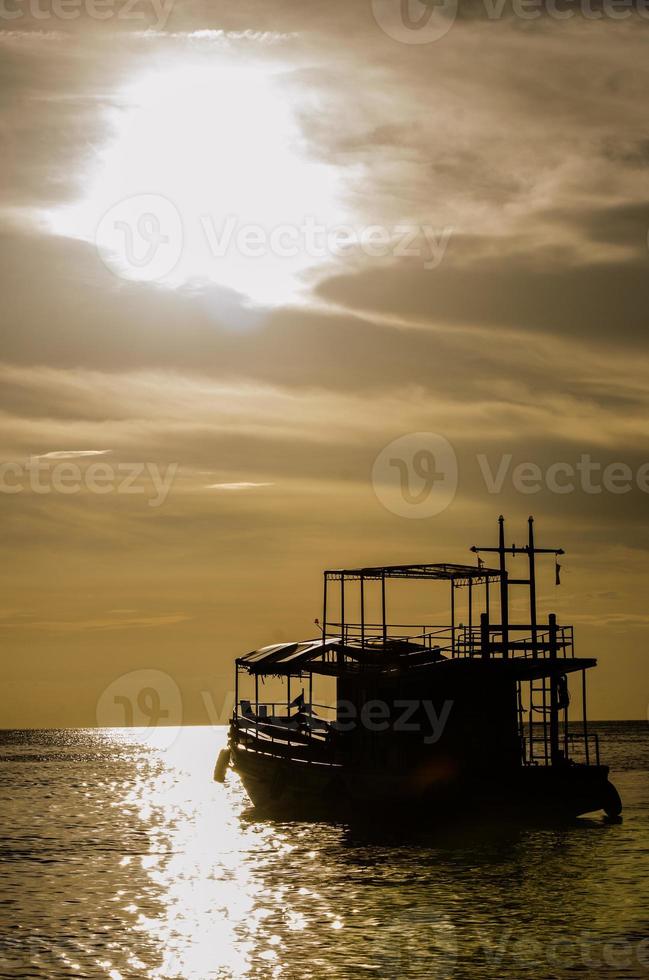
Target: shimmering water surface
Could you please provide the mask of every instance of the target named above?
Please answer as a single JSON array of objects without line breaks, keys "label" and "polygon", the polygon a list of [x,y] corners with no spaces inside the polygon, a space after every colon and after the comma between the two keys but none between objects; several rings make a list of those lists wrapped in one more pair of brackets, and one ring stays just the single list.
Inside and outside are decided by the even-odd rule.
[{"label": "shimmering water surface", "polygon": [[107,977],[111,978],[314,977],[649,977],[649,727],[638,722],[595,726],[625,806],[623,823],[613,825],[597,817],[559,828],[473,828],[403,832],[396,828],[268,822],[254,818],[237,777],[230,775],[225,787],[210,781],[216,754],[225,740],[225,729],[60,731],[1,733],[2,939],[0,970],[1,977]]}]

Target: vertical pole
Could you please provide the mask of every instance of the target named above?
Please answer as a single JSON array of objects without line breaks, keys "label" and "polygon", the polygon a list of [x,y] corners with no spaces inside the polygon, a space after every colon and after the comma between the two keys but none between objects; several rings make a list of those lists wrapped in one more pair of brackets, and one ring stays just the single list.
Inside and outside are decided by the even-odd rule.
[{"label": "vertical pole", "polygon": [[[538,655],[537,605],[536,600],[535,561],[534,520],[531,515],[528,519],[528,548],[527,546],[529,574],[530,623],[532,646],[532,658],[537,659]],[[548,710],[547,693],[547,685],[545,677],[542,678],[543,739],[545,763],[553,762],[555,757],[555,742],[558,749],[558,734],[554,740],[552,725],[552,692],[556,687],[553,676],[549,679],[550,689],[550,729],[548,733],[548,722],[547,714]],[[550,739],[549,754],[548,751],[548,734]]]},{"label": "vertical pole", "polygon": [[238,696],[239,674],[239,668],[236,664],[235,671],[235,681],[234,704],[234,714],[235,720],[238,716]]},{"label": "vertical pole", "polygon": [[328,575],[326,571],[324,574],[323,599],[323,610],[322,633],[322,639],[323,647],[326,640],[327,628],[327,597]]},{"label": "vertical pole", "polygon": [[382,629],[383,643],[385,647],[387,640],[386,606],[385,572],[383,570],[381,577],[381,593],[382,615]]},{"label": "vertical pole", "polygon": [[[545,762],[546,766],[552,757],[552,753],[548,751],[548,687],[552,692],[552,678],[541,677],[541,702],[543,706],[543,751],[545,755]],[[552,695],[550,695],[550,706],[552,703]]]},{"label": "vertical pole", "polygon": [[468,585],[468,615],[469,637],[469,652],[471,656],[474,648],[472,628],[473,622],[473,602],[472,597],[473,583],[471,578],[469,578]]},{"label": "vertical pole", "polygon": [[258,728],[259,722],[259,716],[258,695],[258,691],[259,675],[255,673],[255,708],[256,730],[256,737],[258,740],[259,734]]},{"label": "vertical pole", "polygon": [[480,628],[481,630],[481,653],[482,659],[489,659],[490,654],[489,647],[489,618],[488,613],[482,613],[480,618],[481,622]]},{"label": "vertical pole", "polygon": [[[341,585],[340,601],[341,607],[341,645],[344,646],[346,639],[345,612],[345,577],[344,572],[341,572],[341,577],[340,581]],[[336,661],[338,665],[342,667],[344,663],[344,651],[339,647],[336,654]]]},{"label": "vertical pole", "polygon": [[287,675],[287,746],[290,750],[291,741],[290,734],[291,730],[290,709],[291,692],[290,675]]},{"label": "vertical pole", "polygon": [[309,762],[313,762],[313,729],[312,725],[313,715],[313,672],[309,671],[309,696],[308,694],[309,707],[308,718],[311,723],[308,726],[309,748]]},{"label": "vertical pole", "polygon": [[450,595],[451,599],[451,632],[452,630],[451,644],[452,658],[455,658],[455,586],[453,578],[450,579],[451,591]]},{"label": "vertical pole", "polygon": [[522,697],[522,681],[516,681],[517,715],[517,723],[519,740],[520,754],[520,761],[522,765],[526,764],[525,738],[524,729],[524,721]]},{"label": "vertical pole", "polygon": [[500,570],[500,594],[501,616],[502,640],[502,653],[504,659],[508,658],[509,631],[508,588],[505,553],[504,532],[504,518],[501,514],[498,519],[499,523],[499,548]]},{"label": "vertical pole", "polygon": [[[552,697],[551,693],[553,681],[552,677],[548,678],[544,677],[541,678],[542,688],[542,716],[544,756],[546,766],[552,758],[552,737],[551,726],[548,721],[548,707],[551,715]],[[550,703],[548,706],[548,694],[550,694]]]},{"label": "vertical pole", "polygon": [[[558,711],[558,703],[556,678],[553,672],[550,676],[550,759],[553,765],[558,760],[559,752]],[[552,613],[549,616],[549,625],[550,657],[553,667],[556,667],[557,655],[557,634],[556,615]]]},{"label": "vertical pole", "polygon": [[365,640],[365,614],[364,591],[364,576],[362,572],[360,575],[360,603],[361,625],[361,646],[364,650]]},{"label": "vertical pole", "polygon": [[534,731],[533,708],[533,681],[529,680],[529,714],[528,718],[529,730],[529,755],[530,763],[533,763],[534,759]]},{"label": "vertical pole", "polygon": [[528,519],[528,525],[529,529],[528,540],[529,580],[530,608],[530,617],[532,644],[532,651],[534,659],[538,657],[537,611],[536,595],[535,566],[534,531],[533,529],[534,520],[531,515]]},{"label": "vertical pole", "polygon": [[[564,708],[564,715],[563,719],[564,725],[564,736],[563,740],[564,744],[564,757],[566,761],[569,759],[569,706],[567,703]],[[567,682],[567,676],[566,678],[566,684]]]},{"label": "vertical pole", "polygon": [[585,750],[585,757],[586,765],[590,765],[589,754],[588,729],[587,716],[587,703],[586,680],[586,670],[582,669],[582,708],[583,730]]}]

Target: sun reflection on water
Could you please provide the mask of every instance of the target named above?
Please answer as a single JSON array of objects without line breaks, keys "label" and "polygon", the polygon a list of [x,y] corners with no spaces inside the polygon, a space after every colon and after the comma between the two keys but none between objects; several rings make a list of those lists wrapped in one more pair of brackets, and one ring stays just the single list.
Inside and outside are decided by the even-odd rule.
[{"label": "sun reflection on water", "polygon": [[569,830],[485,828],[469,835],[454,828],[411,836],[398,828],[266,822],[253,815],[236,775],[230,774],[224,786],[210,781],[215,758],[225,739],[225,729],[183,729],[170,745],[167,732],[113,730],[9,734],[0,766],[3,863],[0,867],[7,935],[0,957],[0,977],[66,978],[73,976],[122,980],[302,978],[413,977],[494,977],[494,955],[500,956],[496,975],[508,979],[549,975],[543,957],[557,940],[571,945],[569,953],[580,962],[576,942],[585,935],[596,957],[606,942],[626,942],[631,965],[617,977],[638,977],[637,944],[646,934],[649,876],[642,871],[649,835],[646,769],[621,774],[620,784],[627,806],[624,824],[615,826],[588,820]]},{"label": "sun reflection on water", "polygon": [[[276,976],[282,974],[282,935],[275,930],[280,923],[287,932],[299,932],[307,927],[307,916],[291,906],[290,886],[273,880],[279,862],[296,848],[276,826],[241,819],[248,805],[239,784],[233,778],[225,788],[211,783],[208,777],[214,757],[225,740],[221,730],[209,745],[202,732],[184,729],[171,749],[149,747],[150,754],[159,758],[153,774],[137,780],[124,798],[113,805],[131,811],[146,828],[150,851],[135,858],[158,895],[165,896],[161,914],[153,915],[134,904],[124,904],[123,911],[137,913],[133,928],[146,948],[155,945],[162,951],[162,960],[146,975],[156,978],[182,978]],[[342,923],[332,910],[322,909],[322,913],[332,920],[332,928],[342,928]],[[120,739],[137,747],[137,734],[123,732]],[[309,892],[298,888],[299,895]]]}]

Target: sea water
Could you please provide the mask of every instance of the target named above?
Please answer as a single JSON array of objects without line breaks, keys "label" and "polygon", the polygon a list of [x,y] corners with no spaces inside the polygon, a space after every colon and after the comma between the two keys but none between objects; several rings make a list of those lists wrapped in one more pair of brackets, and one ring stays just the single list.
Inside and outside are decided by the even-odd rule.
[{"label": "sea water", "polygon": [[0,977],[67,978],[396,978],[649,977],[649,725],[630,723],[596,723],[602,754],[625,804],[622,823],[611,823],[597,815],[558,827],[487,824],[475,812],[466,827],[404,828],[400,826],[273,822],[256,817],[235,774],[229,773],[224,786],[211,781],[215,759],[227,736],[224,728],[25,731],[0,733],[2,926]]}]

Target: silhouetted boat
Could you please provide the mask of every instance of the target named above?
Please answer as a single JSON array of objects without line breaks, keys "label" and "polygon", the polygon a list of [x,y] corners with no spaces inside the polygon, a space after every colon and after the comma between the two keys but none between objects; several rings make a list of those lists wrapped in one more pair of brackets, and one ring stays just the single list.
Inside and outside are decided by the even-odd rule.
[{"label": "silhouetted boat", "polygon": [[[562,549],[535,548],[533,518],[528,522],[528,545],[505,547],[503,517],[499,519],[499,546],[474,549],[477,565],[438,563],[326,570],[321,635],[311,640],[267,646],[236,659],[235,707],[229,733],[229,748],[220,754],[214,778],[222,780],[229,765],[238,773],[253,804],[265,812],[281,816],[334,818],[419,815],[434,819],[468,811],[525,817],[545,815],[571,817],[602,809],[613,818],[621,812],[621,799],[600,762],[598,736],[589,732],[586,710],[586,671],[596,666],[595,659],[574,657],[572,626],[559,625],[551,613],[544,624],[537,619],[535,558],[539,554],[561,555]],[[394,625],[388,621],[386,586],[395,579],[450,584],[450,621],[445,625]],[[510,588],[524,584],[529,591],[528,623],[510,622]],[[580,679],[581,720],[577,730],[569,726],[569,678]],[[507,558],[526,556],[527,574],[522,578],[508,575]],[[331,705],[315,703],[315,685],[336,688]],[[458,623],[458,590],[466,590],[466,624]],[[260,684],[282,688],[282,695],[260,701]],[[366,614],[373,589],[381,616],[373,623]],[[354,583],[358,622],[349,622],[350,583]],[[478,554],[488,551],[498,556],[498,568],[487,567]],[[492,607],[498,607],[499,622],[491,622]],[[244,682],[253,690],[242,698]]]}]

